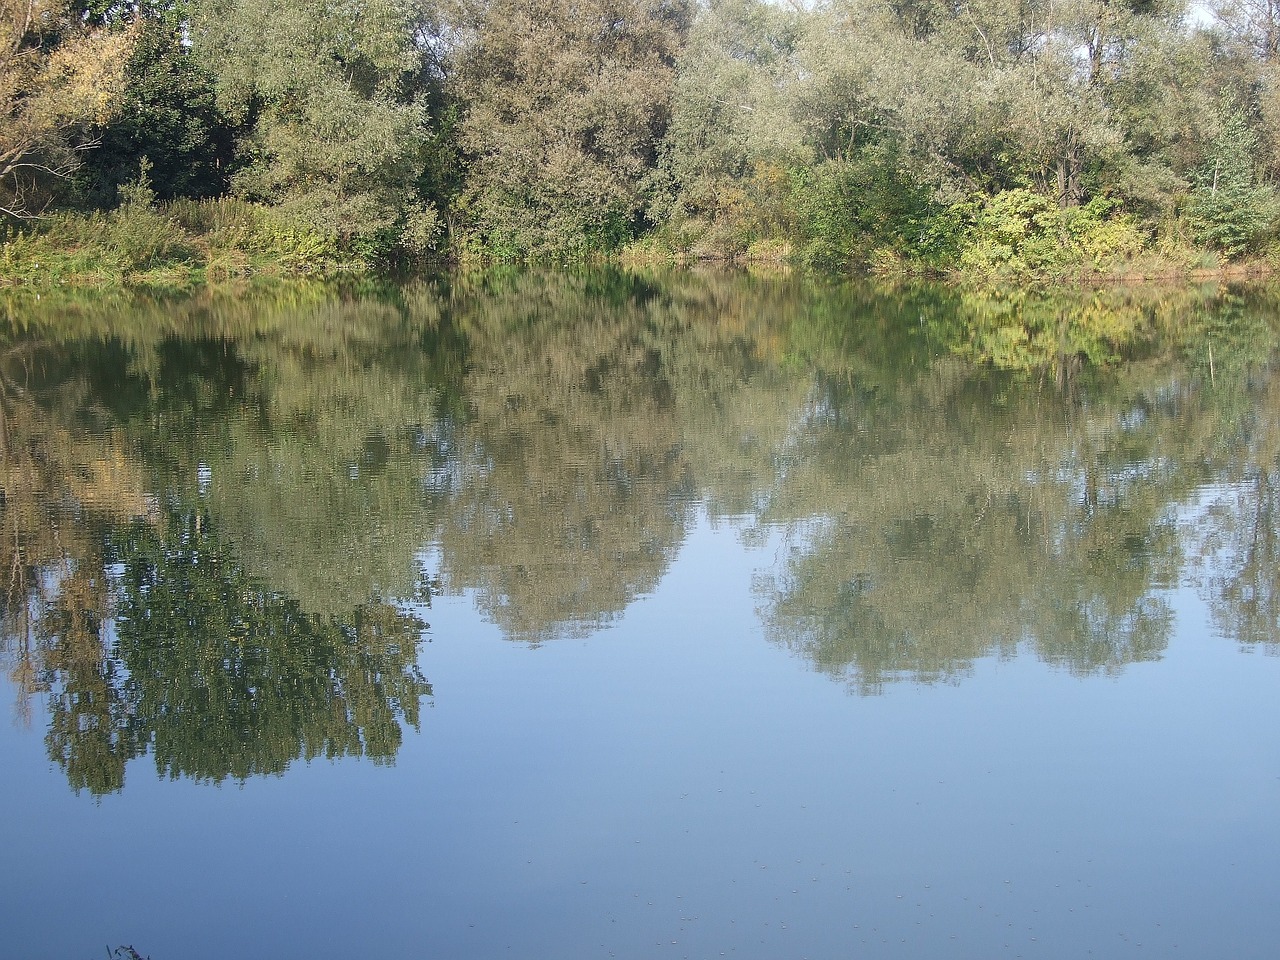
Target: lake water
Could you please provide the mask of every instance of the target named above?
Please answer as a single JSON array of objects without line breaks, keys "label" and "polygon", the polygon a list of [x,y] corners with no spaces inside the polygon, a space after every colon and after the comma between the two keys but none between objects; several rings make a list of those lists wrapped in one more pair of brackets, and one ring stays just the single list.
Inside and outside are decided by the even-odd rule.
[{"label": "lake water", "polygon": [[159,300],[124,295],[0,300],[0,558],[4,572],[0,746],[0,956],[86,960],[125,943],[156,960],[244,957],[373,958],[1272,958],[1280,941],[1276,864],[1280,841],[1280,300],[1264,290],[1123,291],[1058,298],[827,285],[795,277],[587,272],[458,278],[395,288],[294,284]]}]

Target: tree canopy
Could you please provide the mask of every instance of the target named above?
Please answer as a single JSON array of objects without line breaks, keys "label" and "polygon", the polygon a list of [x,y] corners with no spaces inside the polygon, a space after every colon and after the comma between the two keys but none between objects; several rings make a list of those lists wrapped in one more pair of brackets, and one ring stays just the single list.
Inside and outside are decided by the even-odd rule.
[{"label": "tree canopy", "polygon": [[[1118,268],[1151,256],[1190,266],[1210,253],[1224,261],[1267,255],[1275,246],[1280,168],[1280,70],[1275,12],[1267,2],[1221,0],[1208,24],[1181,0],[832,0],[811,4],[745,0],[428,0],[331,4],[308,0],[193,0],[96,10],[44,0],[6,0],[0,11],[0,182],[9,219],[60,204],[111,207],[123,187],[145,175],[155,200],[234,197],[274,211],[240,242],[274,250],[281,235],[308,237],[314,252],[372,263],[442,254],[496,259],[583,258],[641,243],[651,250],[698,257],[790,256],[837,269],[905,264],[991,276]],[[1031,231],[1039,241],[1030,258],[1008,234]],[[52,189],[79,165],[73,189]]]},{"label": "tree canopy", "polygon": [[41,213],[57,188],[77,167],[80,153],[93,145],[93,128],[108,121],[117,110],[133,33],[89,26],[77,3],[58,0],[0,0],[0,215],[21,219]]}]

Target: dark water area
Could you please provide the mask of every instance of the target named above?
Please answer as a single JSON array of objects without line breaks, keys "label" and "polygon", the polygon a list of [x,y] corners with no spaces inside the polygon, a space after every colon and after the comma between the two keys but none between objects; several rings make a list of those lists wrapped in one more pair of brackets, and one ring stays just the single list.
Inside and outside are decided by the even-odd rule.
[{"label": "dark water area", "polygon": [[1280,935],[1274,879],[1280,824],[1280,294],[1233,288],[1023,294],[825,284],[799,277],[586,271],[500,274],[391,287],[295,284],[163,299],[126,295],[0,300],[0,701],[0,846],[0,957],[87,959],[123,943],[156,960],[273,956],[413,958],[1273,957]]}]

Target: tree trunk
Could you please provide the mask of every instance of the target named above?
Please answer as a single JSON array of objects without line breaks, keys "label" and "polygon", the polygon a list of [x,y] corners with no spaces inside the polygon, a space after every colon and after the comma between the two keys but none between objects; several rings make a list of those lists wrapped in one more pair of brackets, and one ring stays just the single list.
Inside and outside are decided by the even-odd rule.
[{"label": "tree trunk", "polygon": [[1057,200],[1060,208],[1077,207],[1083,198],[1083,188],[1081,184],[1082,160],[1082,152],[1074,131],[1070,131],[1058,157],[1056,169],[1057,177]]}]

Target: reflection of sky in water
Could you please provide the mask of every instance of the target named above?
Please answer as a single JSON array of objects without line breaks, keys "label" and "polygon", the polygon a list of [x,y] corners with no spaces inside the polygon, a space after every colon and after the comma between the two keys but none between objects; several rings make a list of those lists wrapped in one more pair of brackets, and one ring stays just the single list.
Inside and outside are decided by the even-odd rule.
[{"label": "reflection of sky in water", "polygon": [[437,692],[418,735],[409,734],[391,770],[360,762],[296,764],[286,776],[218,787],[157,780],[135,761],[125,793],[95,802],[73,796],[31,732],[5,726],[4,843],[11,864],[0,894],[11,919],[9,945],[25,956],[76,956],[82,942],[134,942],[157,958],[253,955],[505,957],[810,956],[1266,956],[1280,931],[1271,900],[1280,758],[1262,731],[1277,729],[1280,658],[1245,656],[1206,628],[1207,612],[1193,589],[1167,592],[1177,628],[1160,662],[1132,665],[1120,676],[1078,678],[1031,658],[981,660],[962,683],[888,686],[880,697],[854,697],[762,637],[753,581],[786,554],[776,533],[747,550],[739,529],[700,518],[658,587],[595,636],[534,648],[506,642],[464,596],[435,598],[420,662]]}]

